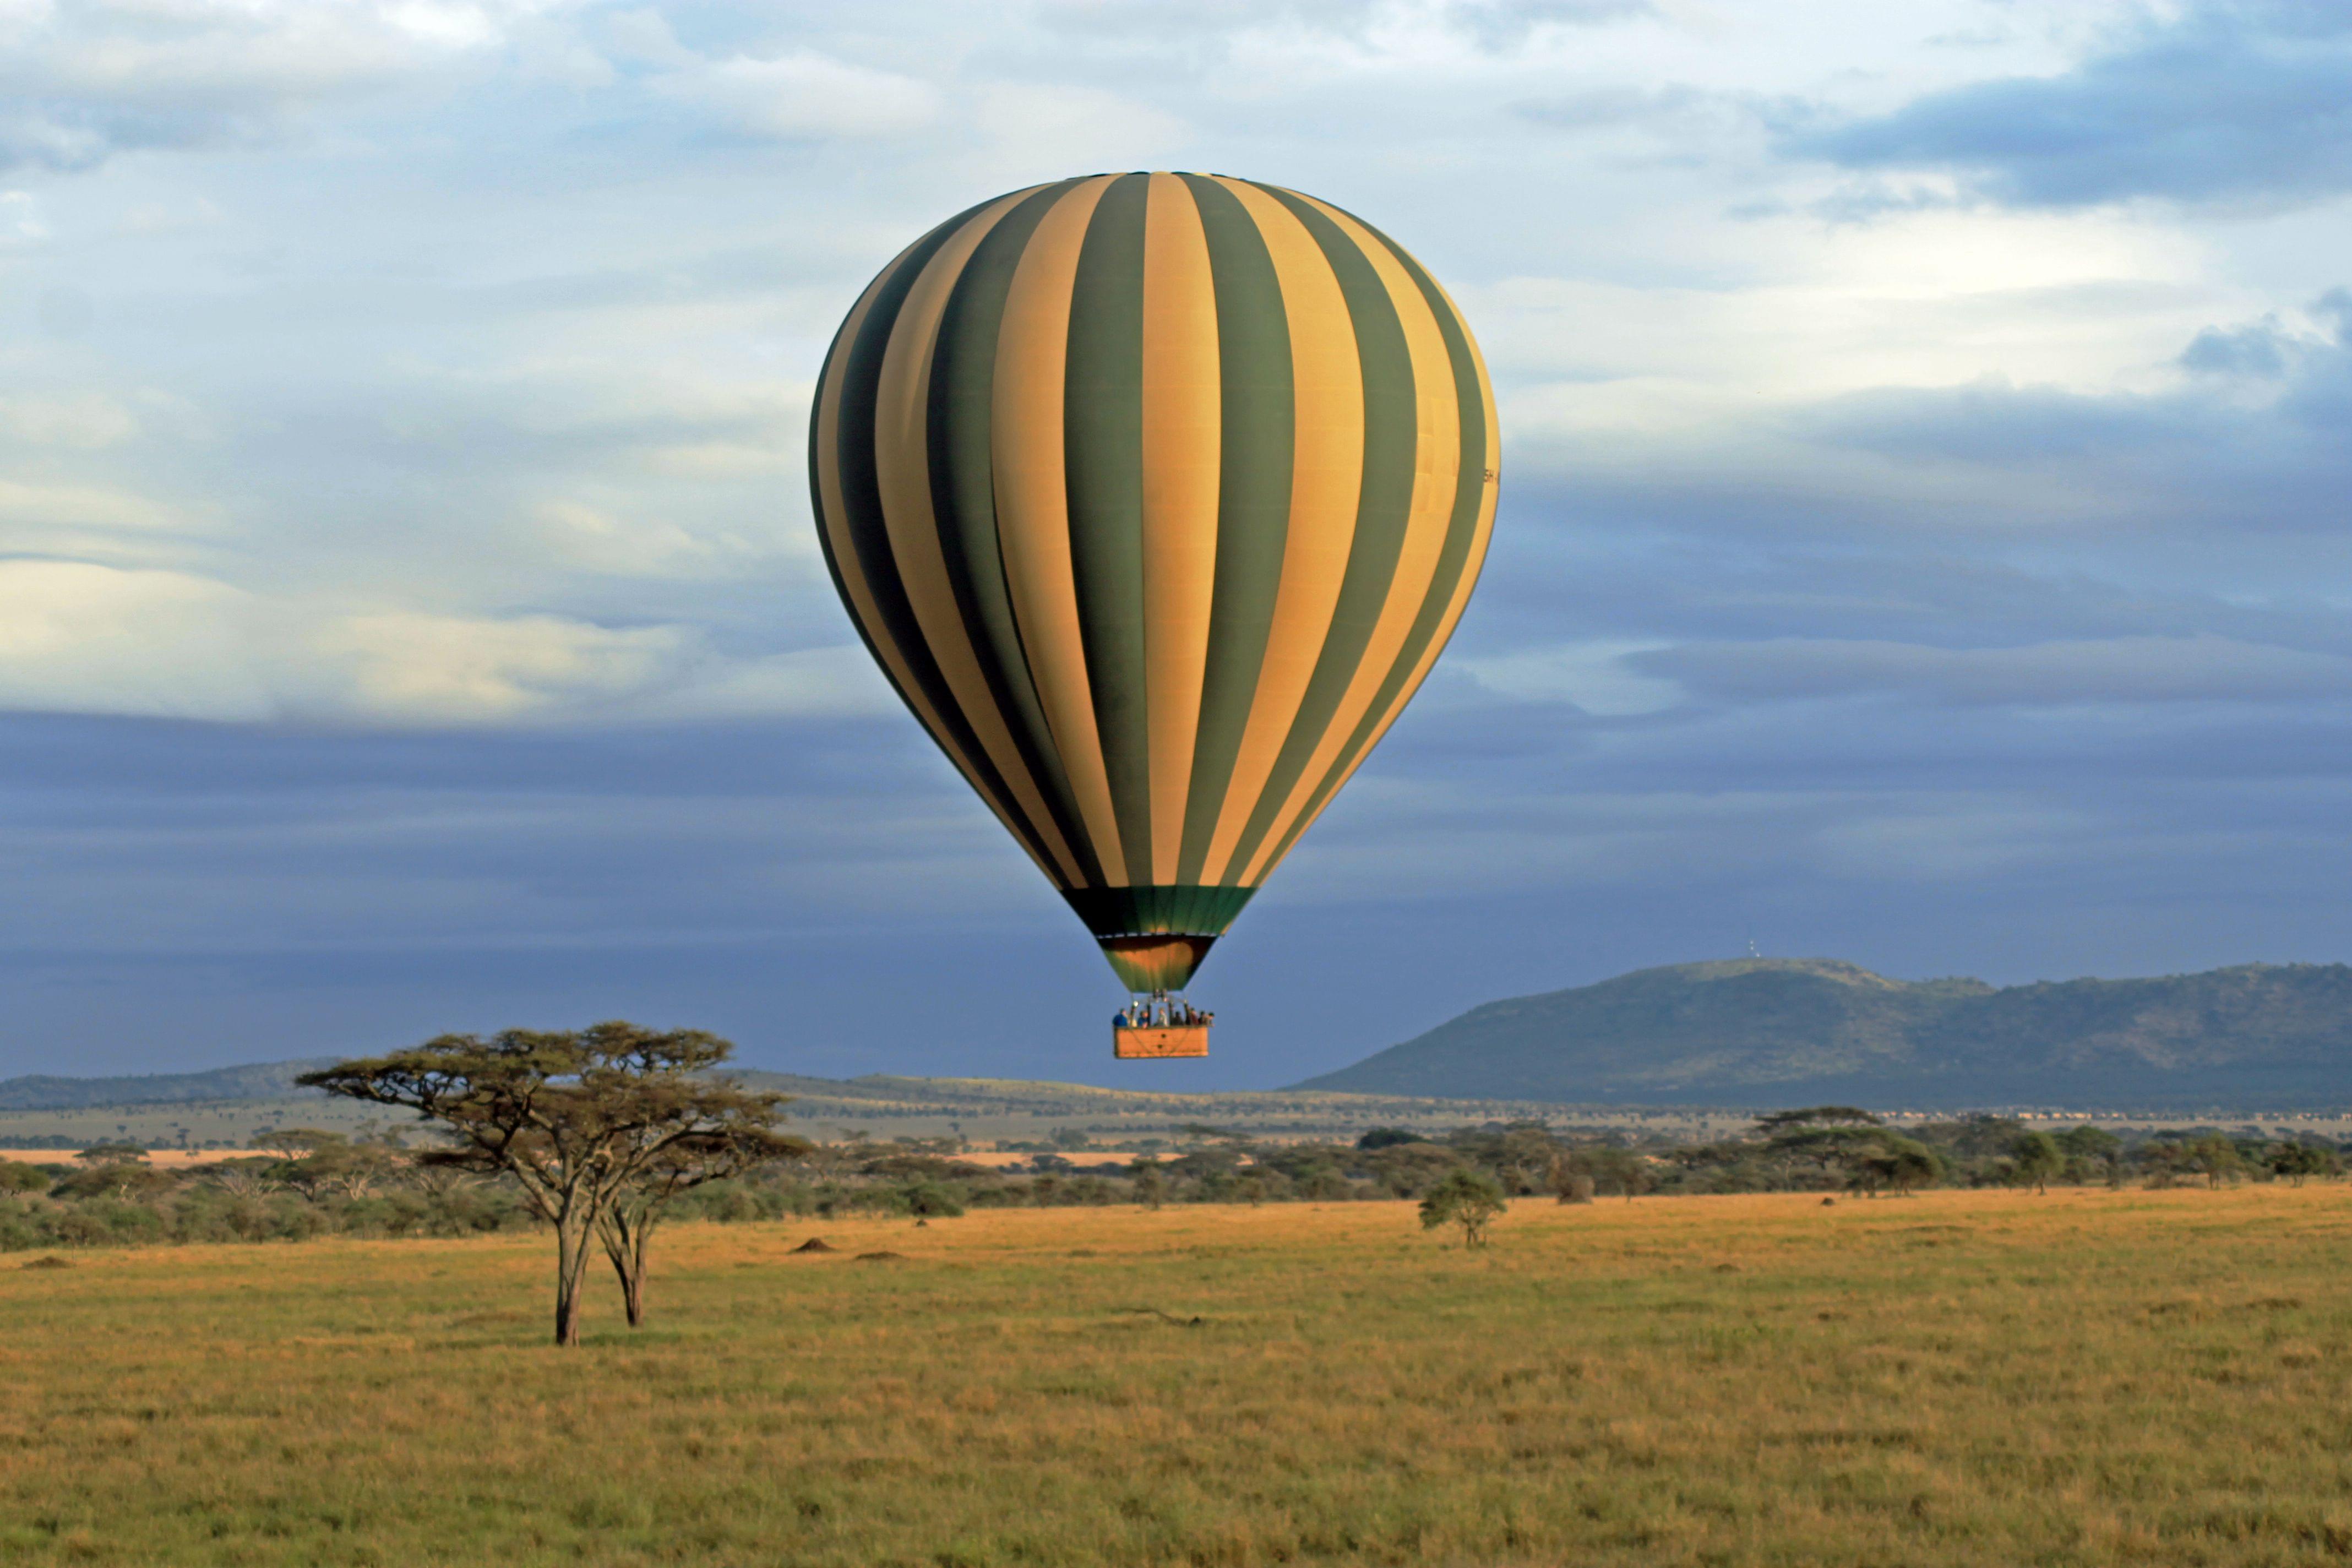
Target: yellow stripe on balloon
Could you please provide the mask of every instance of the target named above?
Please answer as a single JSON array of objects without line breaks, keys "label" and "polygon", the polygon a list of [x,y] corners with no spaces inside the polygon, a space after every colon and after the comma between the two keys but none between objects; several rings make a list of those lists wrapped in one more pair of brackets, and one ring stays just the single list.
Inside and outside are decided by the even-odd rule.
[{"label": "yellow stripe on balloon", "polygon": [[1311,234],[1281,203],[1251,184],[1220,176],[1217,182],[1241,201],[1267,247],[1280,288],[1290,335],[1295,403],[1293,477],[1286,538],[1269,636],[1236,760],[1201,874],[1203,884],[1234,884],[1233,855],[1286,739],[1328,633],[1352,545],[1362,484],[1364,423],[1362,373],[1352,321],[1339,282]]},{"label": "yellow stripe on balloon", "polygon": [[1415,469],[1404,537],[1382,608],[1340,701],[1240,880],[1254,885],[1270,869],[1269,861],[1321,784],[1391,673],[1411,627],[1424,608],[1458,495],[1461,436],[1457,389],[1443,333],[1424,295],[1384,245],[1345,213],[1310,197],[1305,199],[1334,222],[1370,260],[1397,313],[1408,348],[1414,386],[1416,425]]},{"label": "yellow stripe on balloon", "polygon": [[961,773],[1049,879],[1055,877],[1055,868],[1033,852],[1008,807],[985,784],[982,775],[955,742],[918,682],[903,651],[891,640],[848,531],[839,465],[840,405],[850,349],[863,329],[875,300],[905,263],[905,251],[868,286],[837,335],[833,364],[818,395],[815,443],[820,527],[824,530],[832,559],[858,624],[865,628],[894,686]]},{"label": "yellow stripe on balloon", "polygon": [[1151,853],[1150,883],[1176,883],[1210,641],[1220,498],[1222,411],[1217,307],[1206,237],[1190,188],[1175,174],[1152,174],[1148,187],[1142,287],[1141,489]]},{"label": "yellow stripe on balloon", "polygon": [[1083,886],[1081,870],[1018,750],[969,637],[944,558],[931,493],[928,436],[928,411],[931,370],[940,322],[956,281],[984,237],[1028,192],[1009,195],[967,222],[936,252],[910,289],[893,324],[878,376],[875,431],[877,471],[886,529],[903,587],[923,637],[962,715],[1061,871],[1060,886]]},{"label": "yellow stripe on balloon", "polygon": [[[1475,338],[1442,285],[1435,285],[1464,338],[1477,374],[1485,424],[1486,468],[1479,474],[1463,476],[1464,481],[1481,485],[1482,497],[1471,544],[1459,578],[1438,625],[1411,672],[1381,715],[1366,742],[1330,785],[1330,794],[1335,795],[1379,744],[1419,688],[1454,635],[1477,582],[1488,547],[1499,493],[1498,431],[1492,389]],[[1280,856],[1260,869],[1260,877],[1269,874],[1279,863]]]},{"label": "yellow stripe on balloon", "polygon": [[992,447],[1000,541],[1013,606],[1042,709],[1108,886],[1129,883],[1087,668],[1074,574],[1065,462],[1065,385],[1071,299],[1080,251],[1096,206],[1114,176],[1103,175],[1076,185],[1043,216],[1016,265],[1002,316],[992,394]]}]

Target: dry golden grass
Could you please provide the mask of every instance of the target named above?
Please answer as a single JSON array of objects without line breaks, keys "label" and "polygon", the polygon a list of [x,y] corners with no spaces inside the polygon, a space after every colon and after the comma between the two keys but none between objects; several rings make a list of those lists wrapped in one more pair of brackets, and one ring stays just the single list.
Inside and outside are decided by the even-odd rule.
[{"label": "dry golden grass", "polygon": [[525,1237],[77,1254],[68,1270],[0,1258],[0,1563],[436,1564],[1894,1564],[2320,1563],[2352,1556],[2352,1205],[2340,1186],[2220,1192],[1953,1194],[1824,1207],[1810,1197],[1678,1198],[1570,1209],[1521,1202],[1479,1255],[1419,1233],[1410,1205],[1020,1212],[815,1226],[843,1252],[788,1258],[813,1226],[678,1227],[659,1244],[651,1328],[632,1337],[604,1310],[578,1352],[543,1347],[549,1248]]}]

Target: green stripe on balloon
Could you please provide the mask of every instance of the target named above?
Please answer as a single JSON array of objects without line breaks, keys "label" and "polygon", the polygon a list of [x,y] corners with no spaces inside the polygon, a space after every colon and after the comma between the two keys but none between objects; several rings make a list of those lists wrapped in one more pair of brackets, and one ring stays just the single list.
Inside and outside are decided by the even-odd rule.
[{"label": "green stripe on balloon", "polygon": [[1005,214],[966,262],[943,312],[930,370],[927,425],[930,486],[946,566],[970,642],[1014,743],[1087,882],[1105,879],[1031,677],[1013,610],[997,530],[992,459],[992,394],[999,331],[1013,272],[1045,212],[1080,182],[1072,179],[1041,190]]},{"label": "green stripe on balloon", "polygon": [[1257,685],[1272,622],[1288,524],[1293,458],[1295,405],[1288,326],[1278,279],[1265,240],[1237,197],[1212,179],[1182,175],[1197,204],[1209,252],[1218,318],[1221,395],[1221,470],[1214,587],[1202,700],[1178,871],[1180,883],[1197,883],[1224,802]]},{"label": "green stripe on balloon", "polygon": [[1129,174],[1105,188],[1089,223],[1073,280],[1065,384],[1065,468],[1075,590],[1098,740],[1129,879],[1148,881],[1151,861],[1149,742],[1142,526],[1142,309],[1147,175]]},{"label": "green stripe on balloon", "polygon": [[1199,886],[1185,884],[1076,889],[1066,890],[1063,896],[1097,938],[1149,933],[1175,933],[1214,937],[1223,933],[1255,894],[1255,889]]},{"label": "green stripe on balloon", "polygon": [[1362,487],[1353,543],[1323,648],[1271,774],[1237,843],[1226,879],[1241,878],[1314,753],[1353,679],[1391,590],[1410,519],[1417,447],[1418,414],[1410,352],[1394,304],[1370,261],[1323,212],[1285,191],[1259,185],[1299,218],[1330,265],[1351,315],[1362,373],[1365,430]]},{"label": "green stripe on balloon", "polygon": [[1380,230],[1365,225],[1412,278],[1431,310],[1444,342],[1454,383],[1461,432],[1460,462],[1455,495],[1430,590],[1404,639],[1393,667],[1327,775],[1270,858],[1269,866],[1279,861],[1311,824],[1374,737],[1384,715],[1419,664],[1454,596],[1469,558],[1484,501],[1486,469],[1493,464],[1476,358],[1453,307],[1420,264]]},{"label": "green stripe on balloon", "polygon": [[875,421],[881,367],[899,312],[923,267],[981,207],[975,207],[958,220],[940,226],[909,250],[877,295],[842,361],[835,447],[832,457],[842,499],[843,522],[882,625],[868,629],[897,651],[951,742],[1022,841],[1043,865],[1052,863],[1043,838],[1019,810],[1002,775],[991,762],[944,681],[906,595],[887,536],[876,467]]}]

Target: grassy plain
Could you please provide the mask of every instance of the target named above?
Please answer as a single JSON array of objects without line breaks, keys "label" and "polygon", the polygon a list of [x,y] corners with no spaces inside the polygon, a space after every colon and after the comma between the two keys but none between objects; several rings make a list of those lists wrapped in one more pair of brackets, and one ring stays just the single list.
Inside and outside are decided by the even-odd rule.
[{"label": "grassy plain", "polygon": [[0,1259],[0,1563],[133,1564],[2302,1564],[2352,1557],[2352,1196],[2318,1185],[2162,1192],[1945,1193],[1868,1203],[1781,1195],[1516,1205],[1482,1254],[1421,1234],[1408,1205],[981,1212],[959,1220],[827,1222],[833,1256],[790,1256],[811,1226],[680,1226],[660,1240],[649,1329],[630,1336],[604,1300],[580,1352],[544,1347],[549,1248],[538,1240],[310,1243],[73,1254],[66,1269]]}]

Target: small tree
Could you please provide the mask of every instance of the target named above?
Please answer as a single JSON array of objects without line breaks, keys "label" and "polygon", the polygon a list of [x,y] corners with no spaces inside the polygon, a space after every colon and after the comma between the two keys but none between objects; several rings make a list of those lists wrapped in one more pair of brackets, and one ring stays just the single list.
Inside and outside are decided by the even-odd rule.
[{"label": "small tree", "polygon": [[2210,1187],[2218,1189],[2226,1178],[2234,1178],[2242,1170],[2242,1162],[2235,1142],[2221,1131],[2203,1133],[2185,1144],[2181,1152],[2182,1162],[2186,1168],[2206,1177]]},{"label": "small tree", "polygon": [[[655,1153],[634,1175],[620,1184],[596,1220],[596,1233],[620,1283],[628,1326],[641,1327],[649,1238],[670,1204],[683,1193],[714,1181],[734,1177],[760,1165],[803,1155],[810,1146],[801,1139],[775,1131],[772,1125],[784,1097],[751,1095],[740,1106],[703,1100],[697,1111],[708,1124],[681,1133]],[[930,1190],[952,1204],[952,1195],[933,1184]],[[948,1212],[918,1206],[914,1213]]]},{"label": "small tree", "polygon": [[2047,1132],[2036,1131],[2024,1133],[2015,1140],[2011,1148],[2011,1179],[2019,1186],[2032,1186],[2038,1194],[2046,1194],[2048,1179],[2061,1172],[2064,1163],[2063,1154],[2056,1139]]},{"label": "small tree", "polygon": [[1549,1164],[1547,1181],[1549,1189],[1561,1205],[1588,1204],[1594,1201],[1595,1181],[1592,1175],[1570,1155],[1561,1153],[1553,1155]]},{"label": "small tree", "polygon": [[1849,1106],[1825,1105],[1762,1114],[1755,1118],[1758,1130],[1769,1135],[1802,1126],[1876,1126],[1884,1124],[1882,1118],[1864,1109]]},{"label": "small tree", "polygon": [[0,1158],[0,1194],[36,1194],[47,1192],[52,1184],[49,1174],[35,1165]]},{"label": "small tree", "polygon": [[1462,1227],[1465,1248],[1486,1246],[1486,1232],[1492,1220],[1505,1211],[1507,1205],[1499,1184],[1484,1173],[1458,1167],[1430,1189],[1418,1206],[1423,1229],[1436,1228],[1450,1222]]},{"label": "small tree", "polygon": [[1911,1196],[1917,1187],[1931,1185],[1943,1178],[1944,1164],[1929,1146],[1888,1130],[1879,1133],[1874,1148],[1857,1158],[1854,1167],[1857,1176],[1865,1181],[1872,1190],[1882,1184],[1892,1189],[1898,1196]]},{"label": "small tree", "polygon": [[505,1031],[490,1038],[450,1034],[410,1049],[301,1075],[299,1083],[346,1097],[404,1108],[439,1124],[455,1147],[425,1152],[423,1165],[504,1173],[518,1182],[531,1210],[557,1232],[558,1271],[554,1336],[559,1346],[579,1343],[582,1280],[591,1239],[615,1205],[641,1202],[631,1191],[645,1183],[658,1194],[670,1169],[694,1168],[695,1150],[738,1131],[772,1129],[785,1099],[701,1075],[732,1055],[731,1044],[698,1030],[657,1032],[614,1020],[578,1032]]},{"label": "small tree", "polygon": [[1165,1200],[1168,1184],[1156,1160],[1144,1157],[1131,1162],[1129,1167],[1133,1193],[1138,1202],[1150,1210],[1158,1210]]},{"label": "small tree", "polygon": [[2055,1142],[2066,1159],[2069,1175],[2081,1179],[2096,1174],[2104,1177],[2111,1187],[2121,1184],[2123,1142],[2116,1133],[2093,1124],[2084,1123],[2055,1135]]},{"label": "small tree", "polygon": [[1812,1163],[1825,1180],[1843,1176],[1848,1181],[1868,1160],[1884,1150],[1888,1132],[1880,1125],[1817,1121],[1788,1125],[1774,1133],[1766,1145],[1769,1152]]},{"label": "small tree", "polygon": [[2335,1151],[2299,1142],[2289,1142],[2277,1144],[2270,1154],[2268,1163],[2273,1174],[2287,1178],[2293,1185],[2300,1187],[2305,1179],[2314,1176],[2326,1177],[2336,1175],[2341,1169],[2340,1158]]}]

